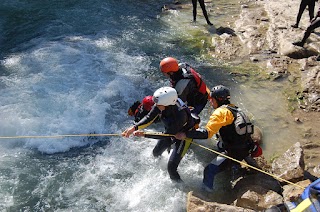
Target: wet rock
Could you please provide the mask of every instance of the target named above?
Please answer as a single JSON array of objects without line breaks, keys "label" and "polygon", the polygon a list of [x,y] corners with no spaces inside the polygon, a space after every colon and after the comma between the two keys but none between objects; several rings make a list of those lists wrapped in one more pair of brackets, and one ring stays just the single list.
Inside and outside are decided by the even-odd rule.
[{"label": "wet rock", "polygon": [[271,191],[267,191],[267,193],[263,195],[262,195],[255,191],[249,190],[247,192],[243,194],[240,198],[238,198],[236,202],[236,206],[243,207],[251,209],[255,211],[262,211],[275,205],[277,205],[283,203],[283,199],[282,196],[275,192]]},{"label": "wet rock", "polygon": [[320,164],[318,165],[313,168],[313,172],[319,176],[320,176]]},{"label": "wet rock", "polygon": [[216,211],[225,212],[240,211],[253,212],[253,210],[250,210],[235,206],[225,204],[221,204],[216,202],[207,202],[193,195],[193,192],[189,192],[188,195],[187,212],[199,212]]},{"label": "wet rock", "polygon": [[269,60],[268,59],[267,66],[267,72],[272,73],[282,74],[286,74],[288,69],[288,64],[290,63],[288,59],[284,58],[273,58]]},{"label": "wet rock", "polygon": [[179,2],[175,2],[171,4],[166,4],[161,7],[163,8],[161,8],[164,13],[164,11],[173,10],[182,9],[182,7],[180,3]]},{"label": "wet rock", "polygon": [[299,123],[303,123],[302,122],[297,116],[295,119],[295,122]]},{"label": "wet rock", "polygon": [[254,57],[250,57],[250,60],[253,62],[258,62],[260,60],[258,58]]},{"label": "wet rock", "polygon": [[[304,189],[310,184],[311,181],[319,178],[303,170],[302,176],[310,180],[297,181],[297,179],[291,176],[294,168],[299,160],[300,157],[295,158],[295,160],[291,160],[292,154],[303,155],[303,151],[300,152],[301,148],[300,143],[297,143],[289,148],[287,152],[286,152],[271,164],[272,167],[286,167],[291,163],[296,164],[291,166],[291,169],[279,168],[276,172],[271,174],[271,170],[262,169],[269,173],[270,175],[258,172],[245,175],[236,181],[232,189],[237,198],[232,205],[226,205],[215,202],[210,202],[210,199],[206,198],[206,202],[198,197],[194,196],[192,191],[188,195],[188,212],[201,211],[263,211],[268,208],[270,208],[288,201],[293,202],[299,198]],[[283,186],[273,176],[281,177],[282,179],[286,178],[294,178],[296,182],[291,181],[291,183],[283,182]],[[314,168],[314,171],[320,175],[320,164]],[[301,168],[305,166],[301,166]]]},{"label": "wet rock", "polygon": [[304,169],[305,167],[303,155],[303,151],[300,143],[298,142],[294,145],[288,150],[280,157],[275,160],[272,164],[272,172],[279,177],[283,179],[295,182],[296,181],[303,178]]},{"label": "wet rock", "polygon": [[[237,46],[233,47],[239,49],[234,55],[228,54],[229,59],[234,56],[241,57],[248,56],[252,58],[253,53],[257,59],[259,57],[255,55],[263,54],[266,49],[273,53],[264,58],[264,60],[273,60],[275,54],[282,56],[278,60],[276,65],[269,61],[263,63],[263,58],[258,62],[262,65],[267,64],[267,71],[273,80],[277,80],[287,76],[287,74],[290,70],[285,61],[281,62],[281,60],[295,61],[299,59],[307,58],[312,61],[312,66],[319,67],[319,62],[316,58],[320,51],[320,38],[317,33],[312,33],[303,47],[294,46],[292,43],[302,39],[305,28],[309,25],[309,21],[307,17],[302,17],[300,24],[300,28],[295,29],[291,27],[296,18],[299,6],[299,2],[270,0],[271,1],[255,1],[253,6],[249,5],[241,7],[241,13],[239,17],[235,22],[235,31],[242,47]],[[304,99],[303,105],[298,106],[306,111],[320,111],[320,104],[319,95],[320,91],[319,74],[315,77],[316,72],[310,78],[311,63],[306,67],[301,62],[302,84],[303,89],[308,91]],[[238,44],[229,40],[220,45],[222,49],[226,48],[229,44]],[[297,12],[291,12],[295,8]],[[223,57],[221,53],[216,55]],[[251,59],[252,63],[256,61]]]},{"label": "wet rock", "polygon": [[299,182],[296,184],[302,187],[300,187],[293,185],[287,185],[283,186],[283,195],[284,201],[288,201],[293,202],[297,201],[304,189],[304,188],[308,186],[311,182],[310,180],[305,180],[303,181]]},{"label": "wet rock", "polygon": [[303,91],[305,91],[304,99],[308,106],[309,106],[308,109],[311,110],[316,111],[320,111],[319,105],[320,103],[320,71],[317,66],[313,67],[307,66],[307,71],[301,72],[301,82]]},{"label": "wet rock", "polygon": [[272,177],[262,173],[255,173],[257,174],[248,175],[243,177],[243,178],[236,182],[233,189],[237,194],[237,196],[240,196],[248,190],[251,190],[256,192],[259,194],[265,194],[270,190],[275,191],[273,192],[281,193],[282,191],[281,185],[280,185],[279,181],[278,181]]}]

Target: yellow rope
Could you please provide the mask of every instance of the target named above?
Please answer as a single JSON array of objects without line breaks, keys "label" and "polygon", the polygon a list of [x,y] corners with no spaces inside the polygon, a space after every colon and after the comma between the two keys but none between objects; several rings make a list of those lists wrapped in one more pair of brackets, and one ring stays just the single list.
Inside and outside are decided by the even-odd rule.
[{"label": "yellow rope", "polygon": [[[207,150],[224,157],[234,161],[240,164],[248,167],[265,174],[270,176],[276,179],[298,187],[302,189],[306,188],[301,186],[297,184],[296,184],[272,174],[264,171],[260,169],[243,162],[235,159],[229,156],[223,154],[219,152],[212,149],[208,148],[193,141],[190,143],[192,143],[202,148]],[[73,137],[80,137],[97,136],[101,136],[99,137],[106,136],[122,136],[122,134],[74,134],[68,135],[53,135],[45,136],[47,135],[39,136],[0,136],[0,139],[12,139],[31,138],[54,138]],[[145,134],[162,136],[167,137],[174,137],[174,135],[169,134],[165,134],[157,132],[145,132]]]},{"label": "yellow rope", "polygon": [[192,143],[200,147],[215,153],[219,155],[234,161],[242,165],[246,166],[250,168],[255,169],[255,170],[268,175],[278,180],[283,181],[289,184],[299,187],[303,189],[305,189],[306,188],[301,186],[297,184],[296,184],[272,174],[264,171],[260,169],[243,162],[235,159],[226,155],[223,154],[219,152],[214,150],[201,145],[193,141]]},{"label": "yellow rope", "polygon": [[[260,169],[243,162],[226,155],[212,149],[206,147],[193,141],[191,143],[196,145],[202,148],[212,152],[229,159],[236,162],[240,164],[248,167],[265,174],[270,176],[280,181],[286,182],[287,183],[298,187],[302,189],[305,189],[305,187],[299,185],[291,182],[287,180],[281,178],[277,176]],[[166,134],[162,134],[165,136],[173,136],[175,135]]]}]

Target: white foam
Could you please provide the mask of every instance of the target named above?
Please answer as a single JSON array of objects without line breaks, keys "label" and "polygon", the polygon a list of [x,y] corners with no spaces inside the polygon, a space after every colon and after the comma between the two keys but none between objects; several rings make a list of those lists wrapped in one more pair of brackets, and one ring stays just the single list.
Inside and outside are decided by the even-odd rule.
[{"label": "white foam", "polygon": [[[0,77],[1,83],[5,85],[1,93],[0,118],[2,122],[0,132],[2,136],[28,136],[77,134],[98,133],[119,133],[119,129],[112,124],[127,119],[126,111],[123,110],[123,106],[130,103],[138,97],[142,98],[144,93],[137,89],[137,85],[149,86],[147,80],[135,73],[142,67],[148,67],[148,59],[138,56],[130,56],[121,51],[115,52],[111,41],[106,38],[97,41],[81,37],[71,37],[63,42],[51,42],[43,43],[28,52],[8,57],[1,62],[12,74]],[[73,147],[85,145],[80,138],[48,139],[31,138],[25,140],[26,147],[34,148],[46,153],[64,152]],[[112,132],[108,131],[113,126]]]}]

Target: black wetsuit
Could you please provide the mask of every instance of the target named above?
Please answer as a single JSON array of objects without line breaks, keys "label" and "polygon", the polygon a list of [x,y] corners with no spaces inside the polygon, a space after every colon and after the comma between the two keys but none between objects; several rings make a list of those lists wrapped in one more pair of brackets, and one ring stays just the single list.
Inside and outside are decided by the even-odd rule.
[{"label": "black wetsuit", "polygon": [[[146,116],[137,123],[135,125],[136,130],[145,128],[155,121],[159,116],[164,125],[165,129],[164,133],[173,135],[179,132],[186,132],[194,127],[194,122],[189,109],[180,99],[178,105],[174,105],[166,106],[166,110],[160,111],[155,105],[151,110]],[[169,137],[162,139],[158,140],[157,144],[153,150],[153,155],[156,157],[160,156],[164,151],[171,147],[174,143],[174,147],[169,159],[168,164],[168,171],[171,179],[175,181],[179,181],[181,180],[180,176],[177,171],[178,166],[181,160],[187,151],[191,143],[191,140],[182,141],[171,137]]]},{"label": "black wetsuit", "polygon": [[204,0],[192,0],[193,8],[193,21],[196,21],[197,9],[197,1],[198,1],[202,10],[204,16],[206,20],[208,25],[212,25],[212,24],[209,19],[208,16],[205,6]]},{"label": "black wetsuit", "polygon": [[296,21],[296,27],[298,27],[299,23],[303,13],[307,6],[308,6],[309,15],[310,21],[314,18],[314,12],[315,4],[315,0],[301,0],[301,1],[300,5],[299,10]]},{"label": "black wetsuit", "polygon": [[145,109],[144,108],[141,104],[137,109],[137,110],[134,116],[134,122],[138,123],[136,122],[138,122],[145,116],[149,113],[149,111]]},{"label": "black wetsuit", "polygon": [[295,45],[302,46],[303,46],[310,35],[316,28],[320,27],[320,17],[319,19],[320,11],[320,7],[318,13],[317,11],[317,15],[316,17],[307,28],[304,34],[304,35],[303,39],[299,42],[292,43]]}]

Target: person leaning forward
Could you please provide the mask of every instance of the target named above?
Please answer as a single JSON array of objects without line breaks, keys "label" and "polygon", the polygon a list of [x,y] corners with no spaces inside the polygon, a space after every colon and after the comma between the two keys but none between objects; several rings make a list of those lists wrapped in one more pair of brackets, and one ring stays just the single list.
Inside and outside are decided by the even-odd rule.
[{"label": "person leaning forward", "polygon": [[[219,132],[219,135],[222,142],[222,153],[237,160],[241,161],[245,159],[248,164],[255,166],[257,165],[251,156],[259,151],[259,155],[254,156],[258,156],[262,154],[260,147],[253,143],[251,137],[246,134],[240,135],[236,132],[234,120],[236,119],[230,108],[238,109],[236,106],[230,103],[230,92],[228,88],[222,85],[220,85],[212,88],[210,95],[211,97],[210,102],[215,110],[210,117],[205,129],[200,129],[177,133],[175,136],[178,139],[192,138],[197,139],[206,139],[210,138],[215,134]],[[206,191],[212,192],[214,185],[213,181],[216,174],[224,170],[228,167],[234,166],[238,164],[224,157],[219,155],[209,164],[205,167],[204,172],[203,184]]]},{"label": "person leaning forward", "polygon": [[160,63],[160,69],[163,74],[170,79],[171,86],[176,89],[179,98],[183,101],[189,106],[193,108],[191,111],[194,114],[199,115],[204,108],[208,100],[209,93],[207,87],[200,74],[195,71],[191,66],[185,63],[179,63],[175,58],[171,57],[165,57]]},{"label": "person leaning forward", "polygon": [[154,104],[154,103],[152,99],[154,97],[150,95],[143,98],[142,102],[138,101],[134,102],[129,108],[128,111],[128,115],[134,117],[134,122],[139,122],[144,116],[148,114]]},{"label": "person leaning forward", "polygon": [[[155,103],[150,112],[137,123],[130,127],[125,130],[122,134],[123,136],[128,137],[132,134],[136,136],[144,136],[143,132],[138,130],[143,129],[152,124],[159,116],[164,125],[165,129],[164,134],[175,134],[179,132],[186,132],[194,127],[194,121],[192,117],[189,109],[178,96],[176,90],[171,87],[163,87],[156,90],[153,95],[153,100]],[[160,156],[163,152],[174,144],[173,150],[171,154],[168,162],[167,169],[171,179],[180,183],[181,179],[177,169],[181,160],[191,145],[192,139],[177,139],[173,137],[168,137],[164,139],[163,138],[158,141],[157,144],[153,150],[153,155],[156,157]]]}]

